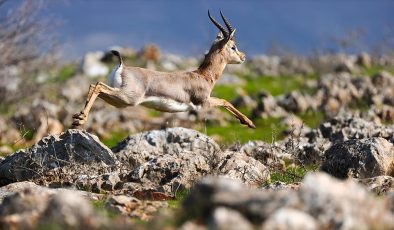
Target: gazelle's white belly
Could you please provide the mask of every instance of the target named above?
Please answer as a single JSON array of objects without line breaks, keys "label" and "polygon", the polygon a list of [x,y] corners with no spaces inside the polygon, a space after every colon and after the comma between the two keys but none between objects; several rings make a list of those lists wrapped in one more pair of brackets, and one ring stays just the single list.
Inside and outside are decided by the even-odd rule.
[{"label": "gazelle's white belly", "polygon": [[197,105],[192,104],[194,103],[184,103],[180,102],[170,99],[161,97],[151,96],[150,97],[144,98],[144,99],[140,104],[140,105],[157,110],[165,112],[183,112],[193,110],[197,110],[201,108],[201,106]]}]

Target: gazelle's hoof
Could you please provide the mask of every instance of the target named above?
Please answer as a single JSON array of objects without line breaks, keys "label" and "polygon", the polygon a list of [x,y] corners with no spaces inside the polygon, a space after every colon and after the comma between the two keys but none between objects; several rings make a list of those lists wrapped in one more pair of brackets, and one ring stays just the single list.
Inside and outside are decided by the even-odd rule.
[{"label": "gazelle's hoof", "polygon": [[254,129],[256,129],[256,127],[253,123],[253,122],[249,124],[248,123],[248,127]]},{"label": "gazelle's hoof", "polygon": [[247,118],[244,119],[239,121],[241,121],[241,124],[247,125],[249,128],[255,129],[256,127],[252,121]]},{"label": "gazelle's hoof", "polygon": [[72,116],[74,120],[72,124],[72,128],[75,128],[84,124],[87,120],[87,116],[82,112],[81,113],[75,114]]},{"label": "gazelle's hoof", "polygon": [[82,112],[75,114],[72,116],[73,119],[78,120],[86,120],[87,116]]}]

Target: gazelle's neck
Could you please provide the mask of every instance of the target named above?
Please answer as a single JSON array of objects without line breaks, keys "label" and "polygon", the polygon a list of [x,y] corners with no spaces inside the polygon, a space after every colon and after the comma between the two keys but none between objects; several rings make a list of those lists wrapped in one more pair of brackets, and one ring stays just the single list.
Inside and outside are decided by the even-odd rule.
[{"label": "gazelle's neck", "polygon": [[221,54],[217,52],[212,52],[214,53],[208,53],[205,57],[202,63],[196,71],[198,73],[202,75],[213,84],[217,81],[222,74],[225,68],[227,63],[225,59]]}]

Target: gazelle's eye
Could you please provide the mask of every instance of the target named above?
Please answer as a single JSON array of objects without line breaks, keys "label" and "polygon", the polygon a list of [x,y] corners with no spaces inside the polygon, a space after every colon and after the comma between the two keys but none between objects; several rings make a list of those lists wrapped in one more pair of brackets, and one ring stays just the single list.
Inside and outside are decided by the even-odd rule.
[{"label": "gazelle's eye", "polygon": [[236,46],[232,46],[231,49],[235,51],[236,51]]}]

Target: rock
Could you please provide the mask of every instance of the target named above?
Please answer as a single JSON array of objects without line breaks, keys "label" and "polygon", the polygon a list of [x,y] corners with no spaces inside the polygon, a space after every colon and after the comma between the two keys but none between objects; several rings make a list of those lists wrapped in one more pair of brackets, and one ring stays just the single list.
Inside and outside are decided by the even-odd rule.
[{"label": "rock", "polygon": [[381,137],[387,140],[392,143],[394,143],[394,135],[393,126],[380,125],[351,114],[343,114],[335,117],[323,123],[319,127],[319,131],[322,137],[327,139],[334,143],[341,142],[352,139],[361,139],[375,137]]},{"label": "rock", "polygon": [[100,187],[102,187],[100,188],[107,191],[111,191],[119,189],[123,187],[123,183],[120,182],[120,179],[118,174],[116,173],[112,173],[108,174],[104,174],[100,176],[103,178],[101,178],[103,182]]},{"label": "rock", "polygon": [[360,183],[367,187],[368,190],[378,195],[383,195],[391,193],[394,193],[394,178],[391,176],[377,176],[377,177],[362,179],[356,180]]},{"label": "rock", "polygon": [[283,108],[287,111],[295,113],[300,113],[304,112],[310,107],[306,98],[301,94],[296,91],[292,92],[284,95],[278,98],[277,102],[279,106]]},{"label": "rock", "polygon": [[364,52],[360,53],[357,57],[356,64],[358,65],[366,68],[370,68],[372,65],[372,60],[368,53]]},{"label": "rock", "polygon": [[229,74],[226,73],[222,75],[216,83],[218,85],[235,85],[240,86],[245,84],[245,80],[244,80],[240,78],[237,75]]},{"label": "rock", "polygon": [[80,172],[87,173],[93,169],[95,165],[103,169],[114,165],[116,161],[111,150],[101,143],[96,136],[90,134],[85,131],[75,130],[69,130],[59,135],[51,135],[46,137],[30,148],[19,150],[13,154],[6,157],[6,159],[0,163],[0,185],[5,185],[12,182],[35,179],[39,178],[43,179],[48,172],[64,167],[71,167],[73,171],[67,171],[65,176],[79,176]]},{"label": "rock", "polygon": [[340,143],[335,144],[328,149],[325,153],[325,159],[321,167],[322,170],[336,177],[341,178],[354,177],[363,179],[383,175],[393,175],[394,171],[394,149],[393,144],[389,143],[386,139],[380,138],[367,138],[369,139],[354,140],[350,140]]},{"label": "rock", "polygon": [[386,71],[381,71],[373,76],[372,78],[372,82],[373,84],[376,88],[379,93],[376,96],[380,102],[385,104],[387,105],[394,106],[394,76],[390,73]]},{"label": "rock", "polygon": [[209,229],[232,230],[250,230],[254,229],[253,225],[249,223],[247,219],[244,217],[238,212],[231,209],[222,207],[219,207],[214,210],[212,215],[212,219],[209,224]]},{"label": "rock", "polygon": [[[3,156],[11,154],[13,151],[14,150],[10,147],[5,145],[1,145],[3,146],[0,146],[0,156],[3,155]],[[0,162],[3,160],[5,159],[1,159]]]},{"label": "rock", "polygon": [[287,113],[283,108],[278,105],[276,100],[273,96],[266,92],[260,92],[258,96],[257,105],[257,106],[252,112],[252,117],[256,118],[257,117],[267,118],[270,117],[283,117],[287,115]]},{"label": "rock", "polygon": [[145,190],[148,188],[172,196],[178,189],[190,188],[194,183],[205,175],[212,174],[220,174],[228,177],[241,179],[244,183],[253,186],[259,185],[269,179],[269,172],[268,168],[258,161],[242,152],[237,151],[236,149],[222,152],[217,144],[210,138],[196,131],[183,128],[170,128],[163,130],[155,130],[130,136],[113,149],[119,161],[124,162],[126,166],[130,171],[123,181],[128,182],[141,183],[140,189]]},{"label": "rock", "polygon": [[276,56],[272,56],[260,55],[261,56],[256,56],[247,62],[250,64],[253,73],[256,73],[257,75],[272,76],[278,76],[279,74],[280,57]]},{"label": "rock", "polygon": [[261,163],[253,158],[239,152],[227,151],[226,153],[227,155],[223,161],[218,167],[220,172],[217,172],[225,177],[236,179],[240,179],[244,183],[251,186],[259,186],[270,179],[270,175],[269,170],[266,166]]},{"label": "rock", "polygon": [[6,196],[0,206],[0,224],[7,229],[11,227],[19,229],[25,228],[34,229],[40,226],[56,225],[65,228],[79,229],[80,228],[97,229],[106,226],[107,219],[97,214],[86,200],[81,197],[77,191],[65,190],[54,190],[22,182],[23,184],[15,185],[13,189],[9,186],[5,186],[16,192]]},{"label": "rock", "polygon": [[133,197],[121,195],[118,196],[111,196],[107,199],[105,204],[106,208],[116,213],[119,213],[123,215],[127,215],[130,217],[137,218],[146,221],[150,220],[155,213],[161,208],[167,208],[167,202],[151,201],[141,201]]},{"label": "rock", "polygon": [[[7,120],[2,117],[0,117],[0,143],[17,143],[20,139],[21,141],[22,137],[19,131],[12,127]],[[4,149],[3,150],[2,152],[0,149],[0,153],[3,153],[3,155],[9,155],[8,150]]]},{"label": "rock", "polygon": [[188,221],[182,225],[179,229],[182,230],[207,230],[205,229],[207,228],[202,225],[198,223],[190,221]]},{"label": "rock", "polygon": [[340,229],[389,229],[394,227],[393,213],[387,211],[386,199],[378,199],[352,180],[343,181],[339,181],[323,173],[308,174],[303,181],[303,185],[298,194],[303,205],[301,209],[308,213],[318,221],[320,230],[324,226],[331,228],[334,226],[340,226]]},{"label": "rock", "polygon": [[342,181],[337,180],[324,173],[307,174],[298,190],[283,190],[277,191],[248,189],[238,182],[223,178],[207,177],[197,183],[185,200],[183,206],[185,214],[191,219],[199,219],[202,224],[209,224],[213,218],[214,212],[218,207],[229,209],[237,212],[256,227],[262,225],[264,230],[276,226],[284,226],[278,229],[388,229],[394,228],[394,215],[390,210],[384,197],[377,198],[352,180]]},{"label": "rock", "polygon": [[104,56],[103,52],[98,51],[96,52],[92,52],[85,54],[84,58],[81,65],[82,72],[89,77],[93,78],[106,75],[109,73],[109,69],[105,64],[101,62],[101,60]]},{"label": "rock", "polygon": [[[62,123],[57,119],[62,111],[61,107],[45,100],[35,99],[31,105],[27,107],[23,107],[16,112],[12,117],[11,120],[15,127],[19,128],[23,131],[22,135],[26,135],[28,133],[32,131],[33,137],[28,143],[33,144],[42,139],[45,135],[52,134],[58,134],[63,131],[64,128]],[[22,123],[23,129],[20,127]]]},{"label": "rock", "polygon": [[62,96],[67,99],[68,102],[81,102],[85,100],[86,100],[86,95],[89,89],[90,84],[92,83],[91,80],[84,75],[79,74],[67,80],[64,87],[61,87],[61,91],[60,92],[61,96]]},{"label": "rock", "polygon": [[41,225],[46,226],[53,224],[59,225],[71,229],[100,229],[108,224],[108,220],[104,218],[95,212],[92,206],[82,197],[71,191],[61,191],[52,196],[48,202],[45,210],[40,217],[39,222]]},{"label": "rock", "polygon": [[274,230],[315,230],[319,229],[317,224],[313,217],[301,211],[295,209],[289,208],[280,208],[271,215],[267,219],[261,229]]},{"label": "rock", "polygon": [[268,166],[271,168],[280,169],[284,169],[284,160],[290,161],[293,160],[293,156],[286,151],[286,148],[277,142],[272,144],[269,144],[263,141],[250,141],[242,145],[238,151],[259,161],[264,165]]},{"label": "rock", "polygon": [[287,184],[283,182],[279,181],[275,181],[277,182],[271,183],[262,187],[263,189],[275,191],[290,189],[293,190],[299,190],[302,184],[298,182],[291,184]]},{"label": "rock", "polygon": [[155,130],[141,133],[130,136],[113,148],[113,150],[119,161],[124,163],[131,171],[127,177],[127,182],[137,182],[143,184],[143,187],[150,187],[154,186],[158,191],[164,191],[171,194],[181,188],[187,188],[204,175],[214,172],[217,166],[221,161],[223,155],[218,145],[212,139],[205,135],[193,130],[182,128],[169,128],[164,130]]},{"label": "rock", "polygon": [[35,183],[26,181],[24,182],[17,182],[9,184],[5,186],[0,187],[0,203],[2,202],[5,197],[17,192],[24,191],[22,190],[29,189],[33,190],[36,189],[42,189],[42,187],[35,184]]}]

